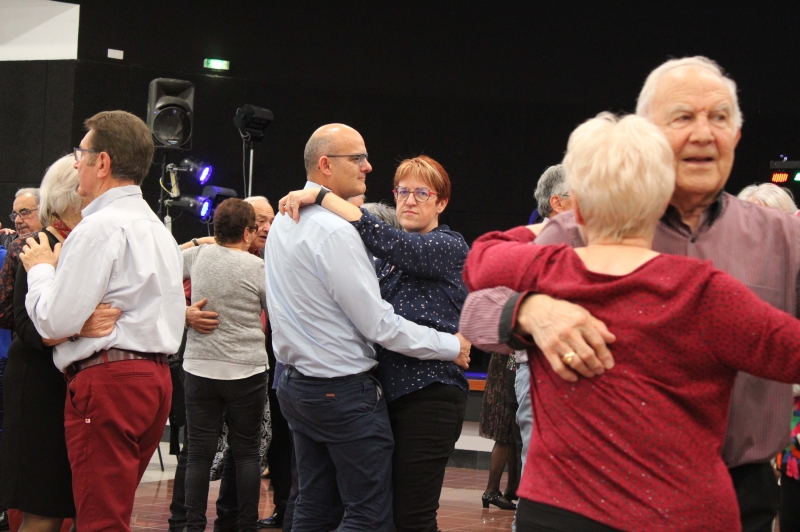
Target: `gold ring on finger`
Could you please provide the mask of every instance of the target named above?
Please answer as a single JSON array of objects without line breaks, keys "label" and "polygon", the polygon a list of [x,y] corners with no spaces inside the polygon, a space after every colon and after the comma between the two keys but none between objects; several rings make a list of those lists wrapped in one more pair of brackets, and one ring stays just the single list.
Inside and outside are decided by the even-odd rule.
[{"label": "gold ring on finger", "polygon": [[569,366],[573,360],[575,358],[576,354],[574,351],[570,351],[562,356],[562,360],[564,364]]}]

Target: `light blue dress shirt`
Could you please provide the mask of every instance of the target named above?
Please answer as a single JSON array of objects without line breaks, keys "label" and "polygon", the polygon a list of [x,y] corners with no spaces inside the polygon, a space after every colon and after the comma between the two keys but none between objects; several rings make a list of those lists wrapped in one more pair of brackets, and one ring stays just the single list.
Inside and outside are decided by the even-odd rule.
[{"label": "light blue dress shirt", "polygon": [[[424,360],[455,360],[460,348],[458,340],[452,335],[421,326],[397,316],[392,306],[381,298],[379,286],[371,258],[355,228],[345,220],[317,205],[302,208],[299,223],[284,215],[276,216],[265,249],[267,300],[275,357],[281,363],[295,366],[303,375],[326,378],[345,376],[368,371],[377,365],[373,342],[393,351]],[[307,181],[305,188],[321,186]]]}]

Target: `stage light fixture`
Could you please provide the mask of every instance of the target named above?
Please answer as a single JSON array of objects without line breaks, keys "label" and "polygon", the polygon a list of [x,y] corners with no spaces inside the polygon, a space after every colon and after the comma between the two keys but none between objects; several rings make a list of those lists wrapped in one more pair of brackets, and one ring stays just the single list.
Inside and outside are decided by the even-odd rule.
[{"label": "stage light fixture", "polygon": [[268,109],[254,106],[249,104],[246,104],[237,110],[236,114],[233,120],[235,125],[239,130],[243,137],[247,137],[246,140],[259,142],[263,140],[266,129],[274,119],[273,113]]},{"label": "stage light fixture", "polygon": [[192,157],[187,157],[180,161],[179,168],[175,168],[179,171],[186,171],[190,175],[197,180],[200,185],[204,185],[209,179],[213,170],[212,166],[205,163],[205,162]]},{"label": "stage light fixture", "polygon": [[147,116],[147,124],[152,133],[156,148],[164,149],[183,150],[191,149],[194,94],[194,84],[189,81],[165,78],[158,78],[151,81],[149,88]]},{"label": "stage light fixture", "polygon": [[[274,119],[273,113],[268,109],[255,106],[250,104],[246,104],[238,109],[233,119],[234,124],[238,130],[243,142],[243,169],[244,189],[245,196],[252,196],[253,162],[254,153],[253,142],[259,142],[263,140],[265,135],[265,130]],[[244,173],[244,169],[248,159],[246,154],[249,149],[249,180]]]},{"label": "stage light fixture", "polygon": [[210,198],[203,196],[182,195],[177,199],[168,199],[163,202],[168,207],[177,207],[182,209],[205,221],[210,217],[212,202]]},{"label": "stage light fixture", "polygon": [[235,190],[228,188],[212,186],[207,186],[203,188],[202,195],[210,200],[212,209],[216,209],[219,204],[226,199],[239,197]]}]

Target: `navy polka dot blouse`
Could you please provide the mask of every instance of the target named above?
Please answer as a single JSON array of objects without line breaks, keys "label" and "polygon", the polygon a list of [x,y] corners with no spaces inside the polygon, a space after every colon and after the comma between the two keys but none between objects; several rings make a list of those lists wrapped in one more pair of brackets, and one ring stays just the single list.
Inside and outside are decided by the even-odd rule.
[{"label": "navy polka dot blouse", "polygon": [[[393,305],[396,314],[416,323],[444,332],[453,333],[458,331],[459,316],[467,295],[467,290],[462,278],[462,271],[469,247],[461,234],[450,230],[448,226],[442,224],[426,234],[410,233],[392,227],[362,209],[363,218],[353,223],[369,251],[373,254],[383,299]],[[417,359],[393,352],[376,345],[378,365],[377,376],[383,387],[388,402],[437,382],[457,386],[468,395],[468,382],[462,370],[452,362]]]}]

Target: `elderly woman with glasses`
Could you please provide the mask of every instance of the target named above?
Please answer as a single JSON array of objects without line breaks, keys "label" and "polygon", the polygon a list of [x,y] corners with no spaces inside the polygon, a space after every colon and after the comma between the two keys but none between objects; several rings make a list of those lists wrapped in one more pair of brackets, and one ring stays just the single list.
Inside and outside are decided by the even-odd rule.
[{"label": "elderly woman with glasses", "polygon": [[[445,332],[456,333],[461,309],[467,293],[460,273],[469,247],[460,234],[439,223],[439,216],[448,205],[451,189],[449,175],[438,162],[426,155],[401,161],[394,177],[394,192],[397,218],[403,230],[399,230],[332,194],[325,194],[320,204],[324,207],[354,224],[369,251],[375,258],[382,297],[394,307],[395,313],[417,323]],[[393,459],[393,510],[395,529],[401,532],[437,530],[436,514],[446,466],[461,431],[468,391],[468,382],[462,370],[451,362],[415,359],[375,346],[378,363],[376,374],[385,392],[395,443]],[[299,207],[316,202],[320,188],[292,192],[280,201],[280,211],[299,219]]]},{"label": "elderly woman with glasses", "polygon": [[[616,337],[612,347],[616,365],[599,377],[569,382],[558,376],[530,338],[518,338],[528,345],[535,424],[519,494],[517,531],[698,530],[741,530],[736,494],[721,453],[732,389],[738,371],[785,382],[796,382],[800,376],[800,322],[761,300],[739,281],[700,259],[656,253],[651,249],[656,227],[676,186],[672,152],[665,136],[655,125],[640,117],[628,116],[619,120],[606,113],[579,126],[571,135],[563,163],[585,247],[531,245],[534,235],[527,227],[487,234],[475,242],[463,274],[470,289],[504,287],[529,294],[519,300],[520,305],[536,305],[539,295],[550,295],[579,305],[601,320]],[[477,339],[482,335],[469,300],[461,318],[466,336]],[[554,369],[580,368],[581,356],[567,348],[551,363]],[[800,219],[787,215],[778,221],[800,235]],[[739,208],[762,209],[743,202]]]},{"label": "elderly woman with glasses", "polygon": [[205,531],[209,483],[209,475],[224,417],[228,427],[228,442],[235,461],[238,502],[238,531],[253,531],[257,529],[261,474],[259,454],[262,416],[265,410],[267,391],[267,355],[260,314],[266,307],[264,261],[248,252],[251,244],[257,237],[256,215],[253,206],[243,200],[232,198],[221,203],[214,213],[214,237],[217,244],[193,247],[183,251],[184,265],[184,279],[192,279],[192,304],[207,298],[206,311],[218,312],[219,326],[208,335],[191,328],[188,333],[183,365],[188,437],[188,453],[185,483],[186,522],[188,531]]},{"label": "elderly woman with glasses", "polygon": [[[23,522],[20,530],[59,531],[64,518],[74,517],[75,509],[72,494],[72,480],[64,434],[64,400],[67,388],[63,374],[53,365],[53,346],[67,340],[49,340],[41,337],[30,320],[25,307],[25,298],[28,291],[27,274],[18,260],[26,238],[19,238],[10,246],[4,268],[17,265],[13,290],[6,295],[13,304],[14,330],[16,335],[9,349],[4,379],[4,426],[0,459],[0,506],[23,511]],[[48,239],[51,247],[64,242],[72,230],[81,220],[82,199],[77,193],[78,175],[73,166],[73,154],[58,159],[47,171],[39,189],[40,200],[37,222],[29,226],[44,227],[38,239]],[[92,332],[85,324],[81,336],[100,337],[112,333],[119,310],[108,310],[111,319]]]}]

